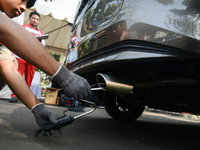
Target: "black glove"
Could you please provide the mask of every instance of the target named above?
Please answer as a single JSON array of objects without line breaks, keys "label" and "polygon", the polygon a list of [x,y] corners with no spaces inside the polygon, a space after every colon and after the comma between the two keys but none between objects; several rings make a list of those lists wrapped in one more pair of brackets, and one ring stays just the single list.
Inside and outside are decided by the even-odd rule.
[{"label": "black glove", "polygon": [[[49,124],[53,124],[51,123],[56,124],[57,122],[57,121],[54,116],[52,112],[49,109],[45,108],[45,106],[44,105],[40,103],[41,104],[37,105],[31,110],[35,117],[36,121],[39,126],[41,130],[44,129],[45,125]],[[47,135],[45,136],[50,136],[56,134],[56,130],[52,130],[49,132],[42,131],[42,135],[44,136]],[[61,136],[62,132],[62,129],[58,129],[58,132]]]},{"label": "black glove", "polygon": [[80,100],[86,97],[90,97],[91,93],[91,89],[89,84],[88,84],[87,80],[79,76],[74,73],[70,72],[67,68],[62,65],[59,71],[53,78],[63,89],[66,93],[66,94],[70,96],[75,100]]}]

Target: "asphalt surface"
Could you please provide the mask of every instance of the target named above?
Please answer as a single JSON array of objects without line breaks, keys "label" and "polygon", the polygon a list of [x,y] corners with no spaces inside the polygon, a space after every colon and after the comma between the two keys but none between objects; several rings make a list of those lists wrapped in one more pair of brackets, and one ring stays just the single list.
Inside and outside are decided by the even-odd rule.
[{"label": "asphalt surface", "polygon": [[[72,124],[63,128],[63,135],[59,135],[57,134],[51,137],[45,137],[40,134],[37,134],[33,131],[38,128],[38,127],[32,114],[29,109],[24,106],[21,102],[15,103],[9,103],[8,100],[0,100],[0,150],[20,150],[24,149],[31,150],[36,150],[40,149],[45,150],[67,150],[65,149],[74,150],[170,150],[199,150],[200,146],[199,142],[200,138],[200,122],[198,118],[189,117],[182,115],[165,114],[157,111],[155,112],[149,109],[143,113],[141,117],[134,122],[125,122],[112,119],[105,111],[104,108],[99,108],[93,113],[78,119]],[[56,117],[62,117],[62,111],[67,109],[65,107],[61,107],[50,105],[44,105],[47,107],[54,113]],[[68,111],[67,115],[75,116],[79,114],[78,112]],[[86,106],[85,111],[91,110],[92,109]]]}]

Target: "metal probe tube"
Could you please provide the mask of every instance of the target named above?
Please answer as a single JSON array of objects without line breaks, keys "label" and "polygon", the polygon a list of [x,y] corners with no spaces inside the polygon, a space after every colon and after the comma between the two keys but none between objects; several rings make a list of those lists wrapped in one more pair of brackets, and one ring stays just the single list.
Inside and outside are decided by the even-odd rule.
[{"label": "metal probe tube", "polygon": [[80,117],[84,116],[93,112],[96,110],[96,104],[92,102],[82,99],[81,101],[83,101],[91,104],[94,105],[94,109],[91,110],[87,112],[81,114],[74,117],[74,119],[76,119]]}]

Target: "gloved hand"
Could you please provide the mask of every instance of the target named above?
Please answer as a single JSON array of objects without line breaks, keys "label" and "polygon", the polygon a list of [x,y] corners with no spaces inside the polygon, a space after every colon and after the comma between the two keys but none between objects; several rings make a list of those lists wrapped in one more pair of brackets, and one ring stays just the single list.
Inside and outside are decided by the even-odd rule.
[{"label": "gloved hand", "polygon": [[66,93],[66,94],[70,96],[75,100],[80,100],[91,95],[91,90],[90,86],[87,81],[87,80],[79,76],[74,73],[70,72],[67,68],[62,65],[58,68],[60,69],[56,75],[52,77],[63,89]]},{"label": "gloved hand", "polygon": [[[45,125],[53,123],[54,124],[58,123],[57,122],[57,121],[54,116],[52,112],[49,109],[45,108],[45,106],[41,103],[36,105],[35,104],[35,108],[34,106],[31,110],[35,117],[36,121],[40,128],[40,129],[44,129]],[[47,135],[45,136],[50,136],[56,134],[56,130],[52,130],[49,132],[42,131],[42,135],[44,136]],[[62,132],[62,129],[58,129],[58,132],[61,136]]]}]

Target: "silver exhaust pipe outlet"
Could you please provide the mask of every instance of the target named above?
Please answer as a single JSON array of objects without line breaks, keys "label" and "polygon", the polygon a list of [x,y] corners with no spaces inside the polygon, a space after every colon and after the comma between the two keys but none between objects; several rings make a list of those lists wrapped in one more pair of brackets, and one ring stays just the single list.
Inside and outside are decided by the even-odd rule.
[{"label": "silver exhaust pipe outlet", "polygon": [[[128,95],[133,93],[133,88],[136,89],[144,89],[160,87],[174,86],[181,85],[187,85],[200,86],[200,81],[195,79],[183,78],[171,79],[163,80],[149,81],[143,82],[133,83],[129,80],[122,78],[114,76],[98,73],[96,76],[97,83],[99,87],[100,88],[95,88],[92,90],[102,90],[110,92],[115,93],[122,95]],[[130,85],[133,84],[135,85]]]},{"label": "silver exhaust pipe outlet", "polygon": [[112,76],[104,74],[98,73],[96,76],[96,78],[98,86],[102,88],[106,91],[119,94],[122,95],[128,95],[132,93],[134,86],[129,83],[131,82],[125,79],[114,76]]}]

